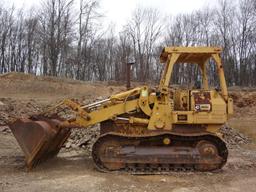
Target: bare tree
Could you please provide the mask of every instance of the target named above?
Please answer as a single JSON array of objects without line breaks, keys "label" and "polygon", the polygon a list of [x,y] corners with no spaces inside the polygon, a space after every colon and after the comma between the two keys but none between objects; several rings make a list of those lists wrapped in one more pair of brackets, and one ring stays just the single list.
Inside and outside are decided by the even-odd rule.
[{"label": "bare tree", "polygon": [[14,7],[12,7],[8,9],[2,9],[0,10],[1,16],[0,31],[0,35],[1,45],[0,43],[1,51],[1,68],[0,66],[1,73],[7,72],[8,71],[7,68],[8,67],[5,62],[6,60],[6,49],[8,41],[8,36],[10,37],[12,33],[12,29],[14,21],[13,15],[14,13]]},{"label": "bare tree", "polygon": [[79,79],[85,79],[85,75],[86,65],[88,65],[87,57],[91,57],[88,54],[90,45],[87,44],[90,43],[90,37],[93,30],[92,28],[94,24],[94,21],[100,18],[101,16],[97,11],[99,5],[97,0],[80,0],[79,8],[78,25],[78,33],[77,50],[77,54],[76,59],[77,67],[76,78]]},{"label": "bare tree", "polygon": [[[62,49],[67,45],[65,43],[68,37],[67,34],[70,30],[68,32],[67,30],[68,23],[68,22],[72,21],[69,19],[69,13],[71,8],[73,4],[73,0],[49,0],[43,4],[43,7],[41,11],[41,15],[40,19],[42,28],[41,31],[42,36],[42,40],[46,42],[46,44],[44,48],[44,51],[45,57],[49,57],[50,67],[49,75],[57,76],[57,73],[60,66],[59,60]],[[44,65],[44,70],[48,71],[47,67],[45,66]],[[47,59],[45,58],[45,60],[49,60]]]},{"label": "bare tree", "polygon": [[30,10],[28,18],[25,21],[26,38],[27,56],[28,73],[36,73],[36,70],[38,62],[39,57],[38,52],[38,46],[37,35],[38,19],[33,10]]},{"label": "bare tree", "polygon": [[152,60],[153,53],[153,49],[159,37],[161,29],[161,26],[159,18],[160,18],[159,12],[155,9],[147,9],[137,8],[134,12],[132,19],[130,20],[126,26],[126,30],[127,30],[131,38],[133,43],[134,53],[138,66],[137,69],[137,76],[140,81],[144,81],[149,77],[150,69],[150,64]]},{"label": "bare tree", "polygon": [[255,50],[253,50],[253,44],[251,41],[253,38],[255,29],[256,21],[255,13],[254,2],[253,0],[244,0],[239,2],[239,12],[238,16],[239,28],[239,46],[238,50],[239,54],[240,72],[240,84],[243,85],[250,85],[249,80],[253,77],[250,77],[251,73],[248,72],[252,70],[252,65],[248,65],[251,63],[248,60],[251,54],[254,53],[255,55]]},{"label": "bare tree", "polygon": [[[205,7],[194,12],[170,17],[167,22],[161,16],[158,10],[150,8],[137,7],[120,33],[115,33],[115,25],[111,24],[109,28],[102,27],[102,16],[99,12],[100,0],[79,0],[78,4],[74,3],[75,0],[42,0],[41,8],[25,9],[16,10],[13,6],[8,7],[1,3],[0,10],[0,73],[12,71],[57,76],[64,76],[76,79],[87,80],[112,80],[123,81],[126,73],[126,64],[130,58],[135,58],[137,64],[132,67],[133,79],[141,81],[154,81],[159,80],[162,65],[159,65],[159,55],[163,46],[223,46],[222,56],[228,85],[256,86],[256,5],[255,0],[219,0],[216,8]],[[173,83],[192,83],[197,80],[200,70],[190,64],[174,66]],[[216,69],[213,65],[209,65],[209,80],[212,85],[216,84]]]}]

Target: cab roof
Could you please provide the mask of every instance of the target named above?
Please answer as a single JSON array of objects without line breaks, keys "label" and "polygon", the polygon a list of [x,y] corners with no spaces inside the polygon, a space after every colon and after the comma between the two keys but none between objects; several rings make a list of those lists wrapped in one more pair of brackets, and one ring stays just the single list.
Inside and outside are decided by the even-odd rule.
[{"label": "cab roof", "polygon": [[165,47],[162,51],[162,52],[160,56],[160,62],[163,63],[167,62],[168,56],[173,54],[176,53],[180,54],[180,55],[176,63],[200,63],[205,61],[209,59],[212,55],[213,54],[220,54],[222,50],[222,48],[218,47]]}]

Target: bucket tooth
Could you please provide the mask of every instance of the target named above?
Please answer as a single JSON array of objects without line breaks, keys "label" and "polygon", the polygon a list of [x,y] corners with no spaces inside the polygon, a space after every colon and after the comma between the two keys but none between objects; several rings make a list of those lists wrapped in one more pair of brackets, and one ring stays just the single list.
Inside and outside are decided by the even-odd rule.
[{"label": "bucket tooth", "polygon": [[63,144],[67,139],[71,133],[70,129],[66,128],[60,128],[58,125],[62,122],[56,119],[45,119],[39,120],[41,119],[35,121],[30,119],[19,119],[9,126],[18,143],[23,151],[25,155],[26,164],[29,169],[31,169],[41,162],[46,160],[57,155]]}]

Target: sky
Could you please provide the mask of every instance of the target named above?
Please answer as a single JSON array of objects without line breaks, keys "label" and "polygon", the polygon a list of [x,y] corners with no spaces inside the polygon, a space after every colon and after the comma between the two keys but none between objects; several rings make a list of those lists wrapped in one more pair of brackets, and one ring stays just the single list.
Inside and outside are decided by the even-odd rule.
[{"label": "sky", "polygon": [[[189,13],[195,10],[202,8],[206,6],[214,6],[218,0],[100,0],[100,8],[104,15],[104,20],[105,24],[108,23],[112,23],[116,25],[117,29],[120,29],[126,22],[130,17],[132,13],[136,7],[140,7],[157,8],[163,16],[172,15],[176,15],[180,13]],[[40,5],[40,0],[2,0],[10,4],[14,3],[15,7],[21,7],[23,4],[26,8],[34,5]],[[80,0],[74,0],[78,2]]]}]

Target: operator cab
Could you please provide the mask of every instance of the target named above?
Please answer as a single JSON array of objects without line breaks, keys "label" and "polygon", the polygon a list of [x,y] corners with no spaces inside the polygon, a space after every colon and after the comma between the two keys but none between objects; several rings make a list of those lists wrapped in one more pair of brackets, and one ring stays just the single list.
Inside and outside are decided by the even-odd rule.
[{"label": "operator cab", "polygon": [[[198,72],[195,77],[193,85],[188,86],[185,88],[179,88],[173,89],[171,88],[173,104],[174,104],[173,109],[174,118],[174,122],[179,123],[185,123],[189,122],[196,123],[206,122],[223,123],[226,121],[227,115],[233,113],[232,104],[232,100],[228,98],[227,92],[227,88],[225,80],[223,67],[221,63],[220,55],[221,49],[216,47],[199,47],[196,49],[184,48],[182,49],[174,47],[168,47],[163,49],[162,53],[160,57],[161,62],[165,62],[166,64],[160,84],[160,88],[168,87],[171,81],[171,76],[179,75],[179,72],[182,71],[182,75],[191,81],[192,78],[189,76],[188,71],[184,70],[187,67],[191,68],[195,66],[194,72]],[[215,89],[209,89],[207,70],[207,66],[212,67],[212,64],[215,64],[221,90],[220,92]],[[177,70],[176,65],[186,65],[186,67],[178,68],[183,70]],[[188,85],[192,82],[187,81]],[[212,59],[213,62],[208,62]]]}]

